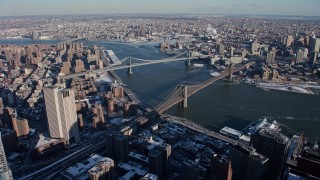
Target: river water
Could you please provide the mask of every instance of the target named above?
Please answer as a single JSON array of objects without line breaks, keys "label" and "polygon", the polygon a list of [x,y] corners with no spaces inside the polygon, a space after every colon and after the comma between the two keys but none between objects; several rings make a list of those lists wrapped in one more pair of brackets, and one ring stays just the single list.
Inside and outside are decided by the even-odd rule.
[{"label": "river water", "polygon": [[[251,122],[263,117],[269,117],[290,128],[295,132],[304,132],[305,136],[314,139],[320,137],[320,96],[307,95],[277,91],[267,91],[243,84],[229,84],[219,81],[206,88],[192,96],[188,99],[188,108],[184,109],[174,107],[167,111],[168,114],[187,118],[210,129],[217,131],[226,126],[241,130]],[[133,75],[128,75],[125,70],[120,70],[116,71],[125,84],[142,100],[152,106],[156,106],[172,91],[174,87],[180,83],[195,83],[203,81],[211,77],[201,68],[186,67],[184,62],[171,62],[161,64],[151,65],[133,68]],[[95,44],[113,50],[120,59],[128,56],[145,59],[159,59],[169,57],[165,54],[160,52],[151,44],[128,44],[108,42],[86,42],[85,44],[89,46]],[[8,43],[15,44],[24,44],[35,43],[31,40],[0,40],[0,44],[4,44]],[[37,41],[36,43],[55,43],[55,41]]]}]

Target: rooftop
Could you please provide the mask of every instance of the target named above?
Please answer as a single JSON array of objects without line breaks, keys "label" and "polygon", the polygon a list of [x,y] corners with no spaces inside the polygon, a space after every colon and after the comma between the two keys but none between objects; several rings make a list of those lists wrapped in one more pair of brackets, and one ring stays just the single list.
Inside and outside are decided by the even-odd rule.
[{"label": "rooftop", "polygon": [[141,180],[157,180],[158,178],[158,176],[150,173],[148,173],[143,177],[142,176]]},{"label": "rooftop", "polygon": [[62,175],[67,177],[74,178],[81,180],[83,179],[84,180],[88,178],[88,174],[87,173],[89,169],[90,169],[100,162],[105,160],[108,162],[109,160],[97,154],[92,154],[88,159],[82,162],[76,164],[68,168],[67,169],[66,171],[62,172]]},{"label": "rooftop", "polygon": [[9,129],[0,128],[0,135],[3,136],[8,135],[14,132],[13,130]]},{"label": "rooftop", "polygon": [[303,157],[310,158],[316,161],[319,161],[320,163],[320,148],[316,147],[305,147],[302,154]]},{"label": "rooftop", "polygon": [[267,118],[262,118],[264,119],[259,119],[258,121],[250,123],[243,131],[249,135],[255,134],[256,133],[260,130],[264,128],[275,129],[279,129],[279,126],[276,121],[274,121],[271,123],[269,122]]},{"label": "rooftop", "polygon": [[108,167],[107,169],[111,168],[109,167],[114,167],[114,161],[112,159],[108,158],[103,158],[100,162],[89,170],[90,173],[93,174],[98,174],[102,171],[104,171],[106,166]]},{"label": "rooftop", "polygon": [[236,149],[241,152],[256,160],[262,162],[260,163],[264,163],[268,161],[268,158],[256,152],[257,151],[253,148],[252,147],[241,144],[238,145],[233,147],[235,149]]},{"label": "rooftop", "polygon": [[57,142],[59,142],[62,140],[60,139],[55,139],[44,137],[42,134],[41,136],[40,134],[39,139],[35,147],[36,148],[41,147],[41,146]]},{"label": "rooftop", "polygon": [[289,140],[290,139],[278,131],[276,131],[272,129],[266,128],[267,129],[263,129],[258,133],[262,136],[264,136],[272,139],[277,142],[282,144],[286,144]]},{"label": "rooftop", "polygon": [[242,134],[242,132],[236,130],[229,127],[225,127],[221,129],[220,132],[221,133],[226,135],[229,136],[229,135],[232,136],[239,138]]},{"label": "rooftop", "polygon": [[143,167],[137,164],[136,164],[122,163],[122,162],[117,165],[118,167],[127,171],[128,171],[125,175],[118,179],[123,180],[131,179],[135,174],[142,176],[144,176],[147,172],[143,169],[141,168]]}]

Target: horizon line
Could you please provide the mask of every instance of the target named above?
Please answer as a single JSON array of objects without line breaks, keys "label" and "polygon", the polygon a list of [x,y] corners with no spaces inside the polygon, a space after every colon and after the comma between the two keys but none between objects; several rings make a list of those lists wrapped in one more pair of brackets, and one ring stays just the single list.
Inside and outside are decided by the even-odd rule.
[{"label": "horizon line", "polygon": [[231,16],[229,15],[236,16],[260,16],[279,17],[305,17],[320,18],[320,15],[301,15],[285,14],[281,15],[269,14],[248,14],[242,13],[238,14],[234,13],[176,13],[172,12],[174,13],[94,13],[82,14],[78,13],[72,14],[39,14],[17,15],[0,15],[0,18],[5,17],[35,17],[54,16],[96,16],[98,15],[103,16],[112,15],[116,16],[131,15],[141,15],[139,16],[148,15],[153,15],[164,16],[174,15],[191,16],[189,15],[198,16],[204,15],[211,16],[217,15],[222,16]]}]

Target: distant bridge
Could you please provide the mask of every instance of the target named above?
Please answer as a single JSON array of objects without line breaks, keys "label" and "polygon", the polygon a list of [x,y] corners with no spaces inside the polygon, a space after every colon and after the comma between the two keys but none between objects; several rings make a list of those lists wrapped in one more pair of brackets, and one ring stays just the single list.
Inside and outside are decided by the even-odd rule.
[{"label": "distant bridge", "polygon": [[[121,60],[121,62],[127,61],[128,63],[129,64],[125,64],[110,66],[105,67],[101,69],[92,70],[84,71],[86,72],[75,73],[68,75],[60,76],[57,78],[62,79],[68,79],[76,77],[82,76],[93,73],[97,74],[100,73],[117,70],[122,69],[128,69],[128,73],[132,73],[131,67],[136,67],[143,66],[147,65],[163,63],[179,61],[185,61],[189,64],[191,59],[192,60],[202,58],[207,58],[211,56],[187,57],[180,57],[189,54],[189,52],[184,52],[179,54],[175,56],[168,58],[157,60],[148,60],[135,58],[131,57],[127,57]],[[39,80],[45,81],[53,79],[51,78],[44,78]],[[137,63],[133,63],[132,61],[135,60],[140,62]]]},{"label": "distant bridge", "polygon": [[213,77],[197,85],[179,85],[162,101],[155,109],[159,114],[163,114],[163,112],[169,109],[175,105],[178,104],[182,107],[186,108],[187,106],[187,98],[199,91],[205,88],[211,84],[219,80],[228,76],[232,77],[233,72],[237,72],[243,69],[247,68],[252,65],[256,63],[255,62],[251,62],[237,67],[232,66],[228,69],[222,72],[219,76]]},{"label": "distant bridge", "polygon": [[63,44],[68,42],[72,42],[82,40],[88,40],[88,38],[84,37],[77,37],[79,38],[75,38],[67,40],[57,43],[58,44]]}]

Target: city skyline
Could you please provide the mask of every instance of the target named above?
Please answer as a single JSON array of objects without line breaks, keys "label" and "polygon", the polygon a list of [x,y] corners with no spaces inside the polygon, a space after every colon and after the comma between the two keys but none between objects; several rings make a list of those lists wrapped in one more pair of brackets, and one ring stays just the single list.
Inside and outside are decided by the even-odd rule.
[{"label": "city skyline", "polygon": [[[230,14],[209,14],[210,8],[208,1],[182,3],[178,0],[171,4],[166,1],[123,5],[132,8],[122,10],[130,13],[107,14],[93,9],[106,6],[101,0],[99,7],[95,0],[88,3],[71,0],[64,4],[59,0],[51,4],[33,0],[24,0],[29,5],[20,11],[16,7],[12,12],[41,14],[45,9],[47,14],[58,13],[72,15],[8,16],[0,17],[0,180],[21,179],[152,179],[156,180],[177,179],[195,180],[202,179],[301,179],[320,178],[319,132],[320,120],[320,16],[284,15],[248,15],[246,9],[255,9],[254,13],[267,4],[254,4],[249,0],[237,5],[229,1],[220,4],[229,9],[215,8]],[[285,1],[278,2],[263,12],[268,13],[274,6],[295,12],[307,12],[308,5]],[[196,14],[184,14],[191,5],[194,12],[199,12],[200,7],[207,6],[209,10]],[[1,1],[0,8],[6,3],[7,13],[19,0],[9,4]],[[83,15],[76,15],[84,5],[87,9]],[[151,4],[159,9],[147,8]],[[120,4],[118,10],[125,0],[119,0]],[[109,7],[114,7],[115,3],[109,3]],[[168,8],[163,8],[167,2]]]},{"label": "city skyline", "polygon": [[0,16],[12,16],[35,15],[57,15],[106,14],[136,14],[140,13],[145,14],[166,14],[170,13],[175,14],[246,14],[269,15],[285,15],[308,16],[319,16],[318,9],[320,4],[320,0],[309,0],[305,1],[291,0],[292,1],[286,0],[281,1],[271,0],[267,2],[259,2],[252,0],[237,1],[233,0],[220,1],[216,0],[202,0],[195,2],[188,2],[180,0],[171,1],[167,0],[158,1],[152,0],[153,1],[142,0],[136,1],[120,0],[115,2],[109,0],[105,1],[97,0],[88,1],[80,0],[74,0],[64,1],[60,0],[45,2],[38,0],[18,0],[14,1],[6,0],[0,0]]}]

